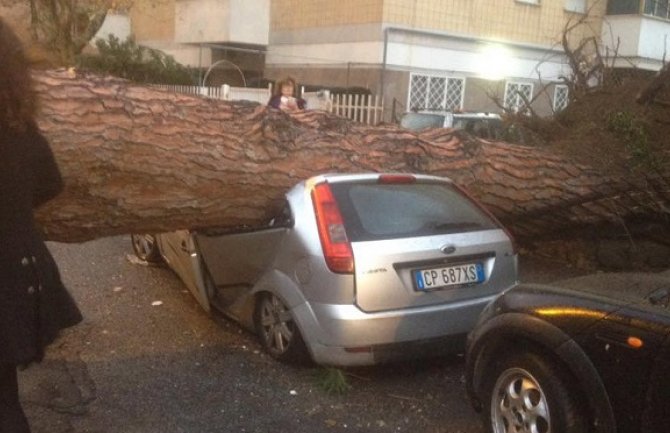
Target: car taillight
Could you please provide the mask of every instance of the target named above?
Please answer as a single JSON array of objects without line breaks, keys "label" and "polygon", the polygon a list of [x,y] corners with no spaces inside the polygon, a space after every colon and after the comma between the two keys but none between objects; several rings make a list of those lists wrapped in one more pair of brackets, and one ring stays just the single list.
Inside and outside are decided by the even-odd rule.
[{"label": "car taillight", "polygon": [[378,184],[408,184],[415,183],[416,179],[413,175],[397,174],[383,174],[378,177]]},{"label": "car taillight", "polygon": [[495,215],[471,194],[467,189],[460,185],[453,183],[452,185],[465,196],[473,203],[502,229],[509,238],[512,244],[513,254],[518,254],[518,249],[517,244],[515,239],[511,232],[499,221]]},{"label": "car taillight", "polygon": [[317,222],[318,229],[325,260],[329,269],[336,273],[344,273],[349,274],[354,272],[354,261],[351,246],[348,240],[341,213],[332,193],[330,187],[326,182],[315,186],[312,192],[312,196]]}]

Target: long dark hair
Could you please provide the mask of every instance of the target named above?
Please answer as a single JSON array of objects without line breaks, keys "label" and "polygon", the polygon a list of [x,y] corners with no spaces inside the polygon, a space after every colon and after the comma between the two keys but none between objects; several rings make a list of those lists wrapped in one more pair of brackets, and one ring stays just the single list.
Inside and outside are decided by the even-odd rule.
[{"label": "long dark hair", "polygon": [[37,104],[28,61],[20,41],[12,29],[0,17],[0,129],[22,132],[34,121]]}]

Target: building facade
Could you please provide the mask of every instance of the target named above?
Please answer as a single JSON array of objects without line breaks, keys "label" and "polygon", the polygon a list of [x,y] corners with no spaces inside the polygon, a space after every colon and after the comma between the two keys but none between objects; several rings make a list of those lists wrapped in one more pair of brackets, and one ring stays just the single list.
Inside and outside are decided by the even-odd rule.
[{"label": "building facade", "polygon": [[[133,35],[139,44],[160,50],[172,56],[180,63],[206,71],[211,67],[213,72],[227,71],[226,80],[231,85],[252,85],[263,77],[265,54],[269,41],[270,0],[136,0],[131,9],[129,15]],[[200,79],[205,78],[204,72]]]},{"label": "building facade", "polygon": [[266,74],[271,77],[291,75],[304,84],[367,88],[374,93],[384,94],[388,116],[410,110],[434,110],[501,111],[501,106],[518,109],[531,99],[536,112],[547,115],[563,107],[567,101],[567,87],[556,84],[569,73],[560,41],[567,24],[585,21],[568,34],[573,42],[592,36],[600,36],[605,2],[586,0],[342,0],[336,2],[313,0],[273,0],[271,8],[270,40],[266,62]]},{"label": "building facade", "polygon": [[627,68],[632,67],[649,70],[659,70],[667,59],[670,48],[670,0],[609,0],[607,5],[606,14],[607,25],[602,27],[602,42],[609,55],[612,59],[612,63],[617,67]]},{"label": "building facade", "polygon": [[233,85],[252,85],[264,78],[273,80],[289,75],[303,85],[327,88],[364,89],[385,98],[385,120],[390,121],[409,110],[454,110],[500,112],[503,108],[522,109],[528,100],[537,114],[550,115],[566,106],[569,94],[561,79],[570,75],[562,44],[564,30],[569,27],[568,42],[575,46],[585,38],[593,38],[615,66],[658,70],[662,65],[670,32],[669,0],[283,0],[136,0],[130,14],[132,31],[139,43],[163,50],[185,64],[206,69],[218,66],[230,69]]}]

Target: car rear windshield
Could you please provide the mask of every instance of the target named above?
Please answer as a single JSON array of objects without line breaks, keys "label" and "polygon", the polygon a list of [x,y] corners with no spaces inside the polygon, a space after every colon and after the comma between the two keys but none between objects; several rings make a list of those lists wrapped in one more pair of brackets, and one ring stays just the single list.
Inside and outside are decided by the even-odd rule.
[{"label": "car rear windshield", "polygon": [[349,240],[353,242],[422,236],[485,230],[498,228],[497,224],[453,186],[444,183],[381,184],[371,183],[332,183],[331,188],[340,208]]}]

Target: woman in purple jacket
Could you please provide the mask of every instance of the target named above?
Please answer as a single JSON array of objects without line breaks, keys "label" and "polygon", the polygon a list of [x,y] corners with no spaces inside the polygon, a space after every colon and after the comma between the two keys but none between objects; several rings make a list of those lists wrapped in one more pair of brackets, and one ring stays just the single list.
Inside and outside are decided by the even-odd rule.
[{"label": "woman in purple jacket", "polygon": [[290,112],[304,110],[306,107],[306,101],[301,98],[297,98],[295,94],[296,90],[296,84],[293,78],[288,77],[277,82],[274,89],[273,94],[268,103],[270,107]]}]

